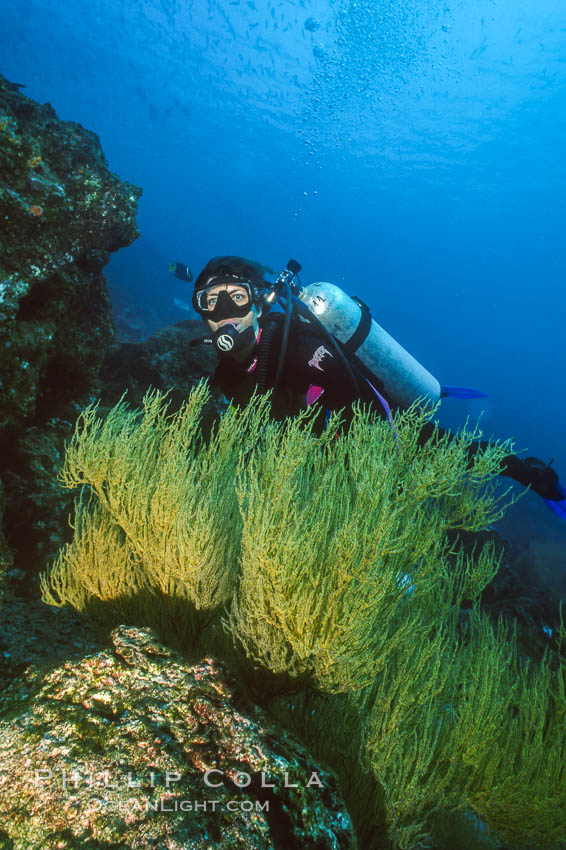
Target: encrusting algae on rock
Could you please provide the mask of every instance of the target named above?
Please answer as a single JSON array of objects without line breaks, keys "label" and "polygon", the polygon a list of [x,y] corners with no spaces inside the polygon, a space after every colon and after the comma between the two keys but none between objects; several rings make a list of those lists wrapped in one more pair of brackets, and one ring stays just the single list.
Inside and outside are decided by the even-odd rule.
[{"label": "encrusting algae on rock", "polygon": [[0,840],[14,850],[93,847],[134,848],[176,847],[180,850],[205,850],[210,847],[286,848],[354,850],[357,846],[350,820],[338,791],[335,775],[313,762],[301,745],[288,734],[278,729],[238,691],[235,681],[220,664],[207,658],[191,668],[178,654],[163,646],[150,630],[121,627],[112,632],[112,647],[28,680],[17,679],[1,697],[0,746]]}]

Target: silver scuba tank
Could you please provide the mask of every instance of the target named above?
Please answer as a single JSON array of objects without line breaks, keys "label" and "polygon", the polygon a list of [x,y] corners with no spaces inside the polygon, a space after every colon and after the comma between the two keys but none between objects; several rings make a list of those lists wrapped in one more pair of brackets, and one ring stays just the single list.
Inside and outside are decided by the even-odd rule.
[{"label": "silver scuba tank", "polygon": [[[430,373],[372,318],[367,336],[355,350],[356,355],[369,371],[382,381],[388,402],[407,407],[418,399],[424,399],[436,402],[441,398],[441,387],[437,379]],[[317,282],[304,287],[298,295],[329,332],[341,342],[347,344],[355,334],[362,318],[362,306],[337,286],[328,282]]]}]

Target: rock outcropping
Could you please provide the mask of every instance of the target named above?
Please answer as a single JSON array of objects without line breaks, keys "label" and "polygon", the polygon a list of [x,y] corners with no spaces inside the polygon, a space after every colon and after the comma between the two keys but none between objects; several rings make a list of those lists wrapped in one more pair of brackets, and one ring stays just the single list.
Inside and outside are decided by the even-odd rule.
[{"label": "rock outcropping", "polygon": [[34,848],[114,848],[118,850],[174,847],[180,850],[241,847],[280,850],[356,848],[350,817],[340,797],[334,774],[314,763],[300,743],[273,724],[260,709],[249,704],[223,666],[207,658],[193,667],[159,642],[150,630],[121,626],[112,633],[113,647],[53,669],[44,676],[32,668],[3,692],[0,699],[0,844],[18,850]]},{"label": "rock outcropping", "polygon": [[[61,545],[61,527],[65,527],[70,498],[53,484],[64,444],[79,409],[100,391],[99,371],[114,332],[106,282],[101,272],[111,252],[134,241],[138,235],[135,218],[140,189],[122,181],[108,170],[98,137],[78,124],[60,121],[49,104],[41,105],[24,96],[17,86],[0,77],[0,219],[2,223],[0,258],[0,475],[5,491],[4,531],[11,547],[17,551],[20,566],[42,565]],[[10,561],[9,551],[0,538],[0,558],[6,566]]]},{"label": "rock outcropping", "polygon": [[177,408],[188,396],[192,388],[204,377],[212,377],[217,358],[211,346],[206,344],[196,345],[191,344],[203,337],[205,329],[202,322],[197,320],[185,320],[161,330],[141,342],[125,342],[111,346],[101,371],[103,405],[112,406],[118,402],[126,390],[125,401],[134,406],[140,405],[144,395],[150,387],[168,391],[172,409]]}]

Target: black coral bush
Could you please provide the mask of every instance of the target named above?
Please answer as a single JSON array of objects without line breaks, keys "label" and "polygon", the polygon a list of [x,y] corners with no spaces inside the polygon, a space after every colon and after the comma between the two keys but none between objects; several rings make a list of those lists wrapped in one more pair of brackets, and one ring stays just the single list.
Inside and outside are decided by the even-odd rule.
[{"label": "black coral bush", "polygon": [[[281,423],[270,421],[268,400],[259,396],[243,411],[231,406],[205,439],[200,424],[210,391],[199,384],[179,413],[169,414],[165,395],[149,393],[140,412],[119,403],[103,420],[93,406],[83,412],[67,452],[62,478],[67,487],[79,488],[73,538],[43,578],[44,599],[52,604],[69,604],[90,615],[113,620],[133,618],[171,632],[189,647],[222,629],[226,643],[250,670],[261,673],[266,692],[288,688],[326,701],[314,723],[303,697],[304,720],[294,721],[312,746],[335,764],[359,826],[369,836],[373,825],[386,820],[390,840],[400,848],[424,847],[448,812],[476,812],[499,837],[527,846],[548,847],[566,842],[566,709],[564,664],[548,656],[538,665],[524,665],[518,657],[513,634],[501,624],[495,629],[478,608],[481,593],[499,567],[490,545],[469,557],[453,543],[449,530],[482,530],[501,515],[507,494],[498,495],[493,482],[509,446],[493,445],[470,460],[469,445],[476,434],[464,432],[454,439],[436,438],[420,448],[417,435],[432,413],[414,407],[396,417],[397,443],[389,425],[358,407],[346,431],[335,414],[322,435],[315,434],[309,414]],[[373,785],[365,811],[351,777],[357,775]],[[350,722],[333,732],[334,747],[329,744],[328,719],[341,711]],[[464,600],[470,611],[464,626],[458,616]]]}]

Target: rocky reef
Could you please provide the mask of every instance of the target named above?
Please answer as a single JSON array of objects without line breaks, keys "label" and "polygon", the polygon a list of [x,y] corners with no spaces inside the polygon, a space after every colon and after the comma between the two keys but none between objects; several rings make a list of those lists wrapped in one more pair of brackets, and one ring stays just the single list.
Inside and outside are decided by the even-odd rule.
[{"label": "rocky reef", "polygon": [[334,775],[314,762],[297,740],[274,725],[261,710],[248,702],[224,667],[208,658],[193,666],[161,644],[150,630],[122,626],[112,632],[111,646],[42,674],[34,667],[12,682],[0,698],[0,845],[18,850],[37,848],[137,848],[174,847],[180,850],[242,847],[280,850],[356,848],[356,839]]},{"label": "rocky reef", "polygon": [[212,376],[216,363],[216,357],[211,346],[192,344],[203,336],[203,322],[196,320],[185,320],[161,330],[142,341],[116,343],[109,350],[101,370],[103,405],[110,406],[116,404],[125,391],[128,403],[135,406],[140,405],[144,395],[150,387],[168,391],[172,409],[177,408],[189,395],[192,388],[203,378]]},{"label": "rocky reef", "polygon": [[69,436],[77,411],[100,392],[100,366],[115,332],[103,269],[112,251],[132,243],[138,236],[135,219],[140,189],[123,181],[109,171],[97,135],[76,123],[60,121],[49,104],[41,105],[21,94],[20,87],[0,76],[0,217],[2,221],[0,264],[0,475],[5,491],[4,530],[7,542],[0,538],[0,558],[4,567],[12,565],[10,548],[16,552],[19,566],[42,565],[61,544],[61,519],[67,515],[69,499],[54,482],[65,439]]}]

